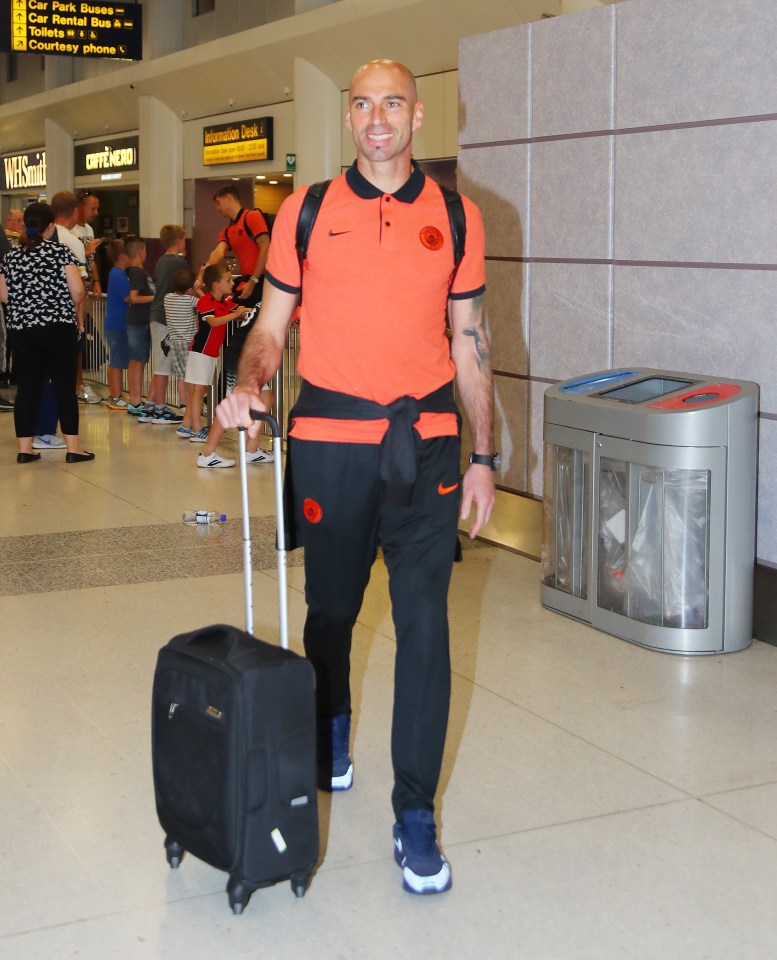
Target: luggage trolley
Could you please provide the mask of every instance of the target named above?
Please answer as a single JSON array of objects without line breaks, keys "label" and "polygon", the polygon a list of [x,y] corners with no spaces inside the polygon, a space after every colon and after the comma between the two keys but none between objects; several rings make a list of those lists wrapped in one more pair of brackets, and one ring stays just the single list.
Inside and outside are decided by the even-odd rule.
[{"label": "luggage trolley", "polygon": [[544,500],[541,597],[543,605],[616,636],[661,651],[692,655],[739,651],[752,643],[752,598],[754,569],[758,386],[752,382],[645,368],[632,368],[594,373],[552,386],[545,391],[544,444]]}]

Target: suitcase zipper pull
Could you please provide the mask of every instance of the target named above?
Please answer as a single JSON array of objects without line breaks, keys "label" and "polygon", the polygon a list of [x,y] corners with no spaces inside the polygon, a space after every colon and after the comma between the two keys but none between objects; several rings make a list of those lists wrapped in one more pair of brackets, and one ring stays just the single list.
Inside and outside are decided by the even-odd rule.
[{"label": "suitcase zipper pull", "polygon": [[168,713],[168,719],[171,720],[173,719],[175,712],[179,705],[179,703],[175,702],[171,702]]}]

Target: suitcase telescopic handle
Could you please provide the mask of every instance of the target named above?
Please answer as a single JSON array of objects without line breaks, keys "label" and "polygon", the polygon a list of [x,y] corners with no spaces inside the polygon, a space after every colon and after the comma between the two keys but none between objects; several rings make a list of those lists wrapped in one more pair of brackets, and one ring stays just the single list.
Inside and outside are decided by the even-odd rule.
[{"label": "suitcase telescopic handle", "polygon": [[249,414],[254,421],[264,421],[270,428],[273,438],[273,439],[281,437],[279,425],[277,421],[271,414],[251,409]]},{"label": "suitcase telescopic handle", "polygon": [[[278,560],[278,583],[279,595],[278,599],[280,644],[284,649],[288,648],[287,565],[283,489],[282,446],[280,430],[277,420],[269,414],[251,409],[251,419],[265,422],[270,428],[273,437],[274,471],[276,509],[276,548]],[[247,632],[253,633],[253,601],[251,545],[248,503],[248,493],[245,428],[241,427],[238,432],[243,529],[244,580],[245,600],[245,619]]]}]

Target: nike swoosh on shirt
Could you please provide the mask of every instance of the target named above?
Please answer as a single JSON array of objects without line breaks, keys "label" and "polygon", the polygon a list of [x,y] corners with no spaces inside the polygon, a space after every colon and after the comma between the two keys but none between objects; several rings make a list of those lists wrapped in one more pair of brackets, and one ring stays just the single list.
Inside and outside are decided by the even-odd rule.
[{"label": "nike swoosh on shirt", "polygon": [[454,484],[449,486],[445,486],[441,481],[438,485],[437,491],[441,495],[445,495],[450,493],[457,489],[459,485],[458,482]]},{"label": "nike swoosh on shirt", "polygon": [[333,231],[331,228],[329,231],[329,236],[332,237],[338,236],[352,232],[350,230],[338,231]]}]

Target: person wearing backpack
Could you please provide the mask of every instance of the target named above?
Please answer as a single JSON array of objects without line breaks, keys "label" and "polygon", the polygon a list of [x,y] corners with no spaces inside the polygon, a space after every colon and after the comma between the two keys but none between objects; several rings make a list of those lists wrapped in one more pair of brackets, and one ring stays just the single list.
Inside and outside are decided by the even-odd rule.
[{"label": "person wearing backpack", "polygon": [[261,209],[243,209],[237,188],[230,184],[219,189],[213,197],[218,211],[230,221],[219,235],[218,242],[204,266],[220,263],[232,252],[237,260],[241,274],[235,285],[235,301],[242,306],[253,306],[261,301],[263,276],[269,247],[269,229]]},{"label": "person wearing backpack", "polygon": [[[379,545],[388,570],[397,645],[391,739],[394,786],[392,791],[394,858],[402,870],[403,888],[414,894],[442,893],[451,887],[451,870],[438,845],[434,809],[448,722],[450,683],[447,593],[457,545],[458,519],[477,511],[468,533],[474,537],[490,517],[494,502],[493,381],[483,310],[485,241],[481,213],[467,197],[461,197],[466,233],[463,256],[457,265],[454,215],[442,190],[412,161],[412,138],[425,114],[411,71],[395,61],[377,60],[360,67],[351,82],[345,122],[357,148],[356,164],[328,184],[305,242],[299,243],[299,220],[310,191],[302,187],[284,202],[275,222],[260,316],[243,349],[235,391],[216,411],[224,427],[243,426],[258,434],[250,409],[264,410],[259,390],[279,366],[290,322],[301,296],[299,371],[304,385],[291,413],[286,478],[291,544],[305,547],[307,617],[303,636],[306,653],[316,669],[320,784],[331,790],[347,790],[354,781],[349,742],[351,707],[349,676],[351,636]],[[460,478],[460,421],[452,390],[455,378],[475,444],[467,472]],[[453,337],[446,339],[446,317]]]}]

